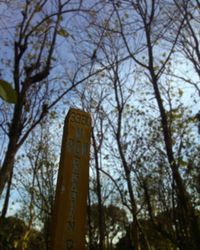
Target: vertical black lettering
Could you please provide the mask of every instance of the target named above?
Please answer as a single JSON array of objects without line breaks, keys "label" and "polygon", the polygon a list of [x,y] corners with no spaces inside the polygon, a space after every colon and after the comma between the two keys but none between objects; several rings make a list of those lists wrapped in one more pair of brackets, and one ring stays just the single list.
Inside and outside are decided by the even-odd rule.
[{"label": "vertical black lettering", "polygon": [[83,143],[82,146],[82,155],[84,158],[87,154],[88,148],[88,144],[87,143]]},{"label": "vertical black lettering", "polygon": [[68,138],[67,142],[67,146],[66,146],[67,148],[67,152],[73,153],[74,149],[74,140],[70,138]]},{"label": "vertical black lettering", "polygon": [[74,245],[73,240],[66,240],[65,249],[68,250],[73,250],[74,249]]},{"label": "vertical black lettering", "polygon": [[77,127],[76,132],[76,138],[77,140],[81,140],[81,139],[83,135],[83,129],[79,127]]},{"label": "vertical black lettering", "polygon": [[74,231],[75,229],[75,221],[71,219],[72,220],[67,221],[67,230],[70,231]]}]

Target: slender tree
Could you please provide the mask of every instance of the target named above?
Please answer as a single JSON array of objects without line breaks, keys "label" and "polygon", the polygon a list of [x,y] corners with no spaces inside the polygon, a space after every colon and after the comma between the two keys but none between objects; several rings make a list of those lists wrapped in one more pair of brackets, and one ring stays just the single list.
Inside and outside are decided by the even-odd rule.
[{"label": "slender tree", "polygon": [[[70,35],[64,26],[63,28],[65,15],[72,13],[89,13],[91,6],[87,8],[82,6],[82,1],[74,2],[68,0],[64,1],[59,0],[53,3],[48,0],[41,1],[24,1],[23,4],[16,2],[16,12],[20,19],[14,28],[13,54],[13,62],[10,60],[14,91],[16,96],[14,105],[7,108],[7,113],[2,117],[1,130],[7,135],[5,151],[2,162],[0,172],[0,193],[1,195],[7,182],[11,179],[16,155],[19,149],[27,139],[30,133],[42,120],[53,107],[70,91],[76,86],[88,79],[90,74],[96,74],[90,71],[89,74],[85,75],[80,79],[80,72],[83,72],[83,68],[85,64],[81,62],[77,70],[74,68],[72,73],[68,77],[69,81],[68,84],[58,76],[54,77],[54,81],[63,82],[59,85],[55,85],[49,76],[55,65],[55,52],[57,41],[62,38],[66,40]],[[10,86],[6,80],[2,79],[1,86]],[[7,122],[3,121],[5,116],[7,116]]]},{"label": "slender tree", "polygon": [[151,2],[143,1],[144,2],[136,1],[129,1],[129,6],[133,11],[133,15],[136,15],[141,25],[141,28],[144,35],[143,43],[146,45],[146,61],[143,61],[135,55],[130,43],[128,41],[124,23],[121,17],[120,11],[120,7],[113,3],[120,26],[120,31],[129,54],[132,58],[134,62],[141,66],[145,71],[154,91],[155,98],[159,109],[165,147],[168,161],[172,174],[174,182],[174,187],[177,199],[177,204],[181,212],[179,219],[184,233],[180,240],[179,247],[182,249],[198,249],[200,245],[199,238],[199,230],[195,213],[191,200],[191,198],[187,190],[179,171],[180,167],[180,164],[177,160],[173,149],[172,134],[169,124],[165,107],[160,89],[160,86],[162,79],[161,77],[174,50],[181,31],[185,20],[185,15],[184,15],[180,24],[173,43],[166,53],[167,53],[166,58],[158,63],[158,56],[156,50],[156,46],[161,42],[162,38],[167,31],[165,30],[172,26],[172,20],[167,20],[167,22],[161,24],[162,16],[164,15],[162,3],[152,0]]}]

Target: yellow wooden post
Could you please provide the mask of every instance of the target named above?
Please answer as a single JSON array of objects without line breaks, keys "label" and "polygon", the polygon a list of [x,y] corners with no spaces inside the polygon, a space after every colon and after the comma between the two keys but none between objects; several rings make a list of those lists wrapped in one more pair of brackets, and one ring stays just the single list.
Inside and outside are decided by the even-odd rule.
[{"label": "yellow wooden post", "polygon": [[77,109],[70,109],[70,110],[65,120],[62,145],[60,162],[54,207],[52,229],[52,250],[85,250],[85,226],[86,214],[89,172],[89,158],[90,144],[91,122],[91,118],[89,114]]}]

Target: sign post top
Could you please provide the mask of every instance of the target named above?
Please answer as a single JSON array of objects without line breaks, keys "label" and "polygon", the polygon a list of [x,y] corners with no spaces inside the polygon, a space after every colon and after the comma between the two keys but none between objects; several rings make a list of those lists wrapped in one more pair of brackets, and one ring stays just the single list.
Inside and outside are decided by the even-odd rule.
[{"label": "sign post top", "polygon": [[65,123],[69,121],[70,123],[74,123],[79,126],[90,127],[91,127],[91,118],[90,114],[79,109],[71,108],[69,111],[69,112],[66,118]]}]

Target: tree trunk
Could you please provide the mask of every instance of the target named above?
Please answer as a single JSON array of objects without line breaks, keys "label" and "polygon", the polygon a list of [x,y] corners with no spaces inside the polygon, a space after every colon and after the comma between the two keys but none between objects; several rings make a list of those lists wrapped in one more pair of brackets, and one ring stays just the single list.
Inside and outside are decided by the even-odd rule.
[{"label": "tree trunk", "polygon": [[12,169],[7,186],[6,194],[4,203],[1,216],[3,218],[7,217],[6,216],[9,204],[10,192],[12,183],[13,171]]},{"label": "tree trunk", "polygon": [[90,192],[88,189],[88,205],[87,209],[88,223],[88,234],[89,242],[88,244],[89,250],[92,250],[92,232],[91,217],[91,201],[90,196]]},{"label": "tree trunk", "polygon": [[160,93],[158,87],[157,79],[152,72],[152,82],[156,99],[157,101],[161,117],[161,124],[162,124],[164,140],[169,163],[173,176],[175,183],[175,189],[177,196],[178,203],[181,208],[182,212],[181,220],[184,222],[184,226],[183,230],[185,231],[185,235],[183,241],[185,241],[186,249],[193,249],[200,250],[200,236],[199,238],[200,232],[197,217],[193,208],[190,197],[186,190],[185,186],[178,170],[178,167],[174,158],[172,147],[172,142],[171,135],[169,129],[166,113],[163,104]]},{"label": "tree trunk", "polygon": [[14,144],[12,138],[9,143],[7,152],[6,153],[2,167],[0,170],[0,198],[1,196],[5,186],[9,179],[13,170],[14,163],[15,159],[15,157],[17,150],[17,146],[15,142]]},{"label": "tree trunk", "polygon": [[22,129],[23,125],[22,125],[21,121],[23,106],[23,101],[25,97],[23,96],[18,96],[18,101],[15,105],[14,109],[13,118],[10,125],[9,134],[9,140],[7,149],[3,163],[2,167],[0,170],[0,198],[1,196],[3,191],[7,182],[8,182],[9,178],[10,177],[13,170],[15,159],[16,154],[18,150],[18,143]]},{"label": "tree trunk", "polygon": [[104,241],[105,237],[104,230],[104,216],[102,206],[102,199],[101,188],[100,177],[99,164],[98,153],[98,149],[96,143],[96,141],[93,130],[92,131],[92,136],[94,152],[95,160],[96,177],[97,183],[97,189],[98,207],[98,213],[99,231],[99,250],[104,250]]}]

